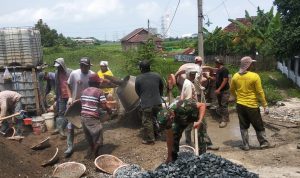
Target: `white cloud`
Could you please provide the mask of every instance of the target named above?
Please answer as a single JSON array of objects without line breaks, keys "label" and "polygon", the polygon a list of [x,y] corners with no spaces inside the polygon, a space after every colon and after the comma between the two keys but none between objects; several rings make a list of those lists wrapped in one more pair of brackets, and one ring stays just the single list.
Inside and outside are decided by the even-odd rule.
[{"label": "white cloud", "polygon": [[6,14],[0,16],[0,23],[5,24],[10,24],[14,23],[15,24],[20,23],[18,24],[33,22],[37,21],[39,19],[43,19],[46,21],[87,21],[102,17],[112,12],[117,11],[122,9],[122,6],[120,0],[77,0],[72,2],[68,1],[60,1],[56,4],[51,7],[30,8],[22,9]]},{"label": "white cloud", "polygon": [[136,7],[137,12],[139,15],[140,16],[146,19],[147,18],[160,18],[158,17],[162,16],[162,10],[160,6],[160,5],[155,2],[151,1],[152,2],[146,2],[138,4]]}]

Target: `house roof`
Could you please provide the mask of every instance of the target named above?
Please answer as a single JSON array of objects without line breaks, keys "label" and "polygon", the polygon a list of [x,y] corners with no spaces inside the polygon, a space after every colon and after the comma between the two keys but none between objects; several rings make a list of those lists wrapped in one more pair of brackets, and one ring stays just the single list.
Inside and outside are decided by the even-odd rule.
[{"label": "house roof", "polygon": [[[142,28],[137,28],[139,29],[136,29],[121,39],[121,41],[125,41],[134,43],[141,42],[146,42],[148,38],[148,31],[146,29]],[[154,37],[154,41],[162,41],[162,39],[157,37]],[[138,34],[143,30],[147,32],[147,34]]]},{"label": "house roof", "polygon": [[[223,31],[228,32],[237,32],[238,30],[238,28],[236,24],[231,22],[231,23],[224,28]],[[243,24],[247,26],[250,26],[251,25],[251,21],[249,19],[245,18],[237,18],[234,20],[238,21]],[[256,17],[252,17],[250,18],[254,18]]]},{"label": "house roof", "polygon": [[146,30],[142,28],[138,28],[134,30],[130,33],[121,39],[121,41],[126,41],[133,37],[135,35],[144,30]]}]

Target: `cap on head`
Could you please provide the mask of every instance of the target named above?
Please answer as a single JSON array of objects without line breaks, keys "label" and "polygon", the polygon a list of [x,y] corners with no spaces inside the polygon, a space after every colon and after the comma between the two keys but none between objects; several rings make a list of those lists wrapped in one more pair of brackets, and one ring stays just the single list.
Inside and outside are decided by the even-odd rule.
[{"label": "cap on head", "polygon": [[62,58],[57,58],[54,62],[54,67],[64,66],[64,59]]},{"label": "cap on head", "polygon": [[91,82],[96,83],[101,83],[101,78],[96,74],[90,74],[89,77],[89,82],[90,82],[93,83]]},{"label": "cap on head", "polygon": [[106,66],[107,68],[108,64],[108,61],[100,61],[100,66]]},{"label": "cap on head", "polygon": [[88,57],[84,57],[80,59],[80,64],[87,65],[88,66],[92,66],[91,62],[90,64],[90,59]]},{"label": "cap on head", "polygon": [[241,61],[239,72],[241,74],[245,73],[252,63],[252,62],[256,62],[256,60],[253,60],[250,56],[246,56],[242,58]]},{"label": "cap on head", "polygon": [[224,60],[219,58],[215,58],[215,63],[223,65],[224,64]]}]

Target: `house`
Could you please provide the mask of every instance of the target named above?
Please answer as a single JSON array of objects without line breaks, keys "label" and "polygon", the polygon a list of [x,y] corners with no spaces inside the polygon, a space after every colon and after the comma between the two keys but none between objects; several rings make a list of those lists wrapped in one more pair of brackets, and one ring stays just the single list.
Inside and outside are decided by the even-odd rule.
[{"label": "house", "polygon": [[[237,32],[239,28],[238,28],[236,24],[231,22],[230,24],[226,26],[223,30],[225,32]],[[236,18],[235,20],[247,26],[251,26],[251,20],[246,18]],[[256,16],[252,16],[254,17],[250,17],[252,18],[256,18]]]},{"label": "house", "polygon": [[96,42],[95,39],[89,38],[72,38],[72,40],[78,43],[83,44],[91,45],[95,43]]},{"label": "house", "polygon": [[149,38],[153,38],[157,50],[162,50],[162,44],[161,46],[162,40],[162,39],[156,36],[151,33],[149,33],[146,29],[142,28],[137,28],[139,29],[136,29],[121,39],[122,50],[126,51],[130,49],[137,49],[139,45],[144,44],[146,43]]},{"label": "house", "polygon": [[300,54],[289,60],[285,60],[279,61],[277,63],[277,68],[290,79],[297,85],[300,87]]}]

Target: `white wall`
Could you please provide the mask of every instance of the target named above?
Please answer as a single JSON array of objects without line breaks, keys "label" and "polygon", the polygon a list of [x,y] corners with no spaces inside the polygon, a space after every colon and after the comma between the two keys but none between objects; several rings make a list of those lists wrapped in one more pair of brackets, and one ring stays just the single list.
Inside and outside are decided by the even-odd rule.
[{"label": "white wall", "polygon": [[277,68],[290,79],[300,87],[300,76],[298,75],[299,71],[298,73],[300,63],[300,59],[299,58],[295,58],[295,71],[291,71],[290,68],[290,61],[283,61],[282,63],[278,61],[277,64]]}]

